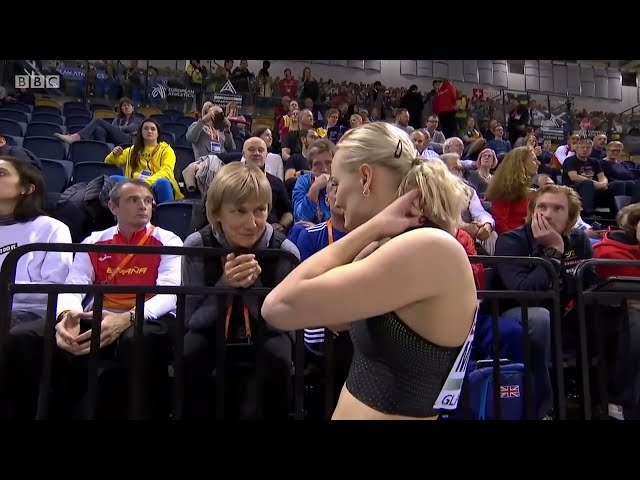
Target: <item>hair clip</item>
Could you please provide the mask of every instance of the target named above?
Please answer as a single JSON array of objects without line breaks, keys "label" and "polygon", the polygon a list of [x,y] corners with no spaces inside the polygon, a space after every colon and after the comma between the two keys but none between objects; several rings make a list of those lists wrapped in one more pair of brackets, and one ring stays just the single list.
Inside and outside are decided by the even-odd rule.
[{"label": "hair clip", "polygon": [[402,142],[403,141],[399,140],[395,150],[394,157],[395,158],[400,158],[401,154],[402,156],[403,148]]}]

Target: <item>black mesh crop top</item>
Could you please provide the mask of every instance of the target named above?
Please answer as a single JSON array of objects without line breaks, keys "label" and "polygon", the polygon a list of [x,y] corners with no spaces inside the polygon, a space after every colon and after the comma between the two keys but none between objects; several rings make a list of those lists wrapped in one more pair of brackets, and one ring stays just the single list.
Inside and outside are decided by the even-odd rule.
[{"label": "black mesh crop top", "polygon": [[399,319],[395,312],[391,312],[351,324],[350,333],[354,348],[353,359],[346,383],[346,387],[353,396],[368,406],[379,412],[418,418],[434,417],[439,413],[433,407],[454,364],[462,346],[451,348],[436,345],[424,339]]}]

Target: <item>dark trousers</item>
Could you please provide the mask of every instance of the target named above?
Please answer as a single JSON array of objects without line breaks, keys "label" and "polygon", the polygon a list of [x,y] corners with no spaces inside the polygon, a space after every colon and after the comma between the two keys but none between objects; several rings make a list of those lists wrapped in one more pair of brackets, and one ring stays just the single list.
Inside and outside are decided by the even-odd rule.
[{"label": "dark trousers", "polygon": [[[34,419],[36,414],[43,359],[45,319],[39,319],[19,323],[11,329],[9,343],[9,379],[10,417],[14,419]],[[175,318],[168,315],[144,323],[141,347],[141,374],[138,381],[142,382],[141,389],[141,418],[168,418],[169,387],[168,378],[168,366],[171,356],[171,332]],[[99,385],[97,418],[125,416],[134,372],[135,346],[133,328],[128,328],[117,341],[100,351]],[[55,345],[54,349],[50,400],[50,412],[64,417],[83,418],[86,406],[83,400],[86,395],[89,355],[73,356]]]},{"label": "dark trousers", "polygon": [[105,120],[100,118],[94,118],[91,122],[79,131],[77,132],[80,137],[85,140],[94,140],[113,143],[117,145],[120,144],[131,144],[132,140],[131,136]]},{"label": "dark trousers", "polygon": [[617,211],[614,198],[616,196],[627,194],[627,186],[626,182],[620,181],[609,181],[607,190],[596,190],[592,181],[573,182],[570,186],[578,192],[581,198],[583,211],[586,213],[594,213],[597,204],[609,207],[613,212]]},{"label": "dark trousers", "polygon": [[458,134],[458,128],[456,118],[456,111],[454,110],[445,112],[441,112],[438,116],[441,130],[446,138],[456,137]]},{"label": "dark trousers", "polygon": [[[211,395],[213,381],[212,374],[216,366],[216,353],[215,330],[192,330],[187,331],[184,340],[185,397],[184,407],[185,418],[209,419],[214,418],[216,410],[215,398]],[[264,368],[263,412],[266,419],[287,419],[291,410],[292,400],[292,386],[291,369],[293,354],[293,342],[289,334],[281,332],[266,331],[263,350]],[[232,368],[237,361],[234,357],[234,350],[246,352],[251,364],[255,364],[255,346],[226,346],[225,369],[225,392],[240,390],[242,399],[225,399],[225,418],[233,415],[226,415],[230,407],[235,410],[235,414],[245,416],[254,413],[256,408],[246,408],[251,413],[241,414],[239,404],[251,396],[250,388],[246,388],[250,381],[237,369]],[[239,389],[229,388],[230,384],[241,384]],[[259,379],[254,383],[259,389]],[[247,370],[255,371],[253,365]]]}]

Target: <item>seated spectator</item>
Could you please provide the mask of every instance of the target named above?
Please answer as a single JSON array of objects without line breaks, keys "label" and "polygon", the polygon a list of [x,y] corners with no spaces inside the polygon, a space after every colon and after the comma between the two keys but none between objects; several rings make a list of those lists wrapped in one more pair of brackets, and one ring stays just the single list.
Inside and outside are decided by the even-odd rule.
[{"label": "seated spectator", "polygon": [[313,128],[314,121],[312,111],[305,109],[298,114],[298,129],[288,132],[282,143],[282,157],[285,162],[288,160],[291,155],[302,152],[301,130],[309,130]]},{"label": "seated spectator", "polygon": [[[600,243],[594,246],[593,250],[595,258],[625,260],[640,260],[640,202],[626,206],[618,212],[616,220],[620,229],[613,229],[608,231]],[[640,267],[612,266],[603,266],[596,267],[596,271],[599,277],[605,279],[612,276],[617,276],[640,277]]]},{"label": "seated spectator", "polygon": [[[291,211],[291,203],[284,184],[280,179],[268,173],[266,173],[272,192],[272,203],[267,220],[274,229],[284,233],[290,227],[293,222],[293,217]],[[265,164],[267,157],[267,147],[265,142],[261,138],[253,137],[248,140],[244,143],[243,158],[244,161],[256,165],[261,171],[265,172]]]},{"label": "seated spectator", "polygon": [[9,145],[3,133],[0,130],[0,156],[7,156],[15,158],[30,163],[39,170],[42,171],[42,166],[39,158],[34,154],[30,151],[21,147],[13,146]]},{"label": "seated spectator", "polygon": [[426,160],[432,158],[439,159],[439,155],[429,146],[430,137],[428,131],[418,130],[414,130],[411,134],[411,138],[418,153],[420,157]]},{"label": "seated spectator", "polygon": [[284,181],[284,164],[281,155],[270,152],[273,142],[273,138],[271,130],[267,127],[262,126],[255,129],[251,137],[259,137],[265,142],[268,151],[265,163],[265,171],[270,174],[278,178],[282,181]]},{"label": "seated spectator", "polygon": [[305,260],[323,248],[346,235],[346,230],[344,226],[344,217],[342,209],[335,205],[335,185],[329,180],[326,189],[326,201],[329,206],[331,212],[330,217],[327,221],[317,224],[302,230],[297,238],[296,245],[300,253],[301,262]]},{"label": "seated spectator", "polygon": [[[329,131],[335,131],[335,127],[336,127],[340,116],[339,111],[335,108],[329,108],[325,113],[325,117],[326,121],[323,123],[321,123],[322,126],[316,129],[317,133],[320,138],[327,138]],[[337,142],[337,139],[334,139],[328,138],[335,143]]]},{"label": "seated spectator", "polygon": [[[603,228],[594,229],[593,226],[585,222],[579,214],[576,223],[573,228],[584,232],[587,236],[592,244],[592,246],[600,242],[606,232]],[[541,187],[548,184],[556,184],[547,174],[536,174],[531,180],[532,189],[536,190]]]},{"label": "seated spectator", "polygon": [[[497,240],[495,256],[536,257],[555,260],[562,279],[560,283],[561,311],[566,310],[575,293],[573,271],[581,261],[592,257],[592,246],[584,233],[573,229],[580,211],[580,201],[576,192],[568,187],[553,185],[545,185],[533,193],[528,206],[526,223],[499,236]],[[534,377],[535,391],[543,397],[538,414],[539,418],[546,416],[553,406],[553,396],[550,376],[548,370],[551,359],[551,341],[550,312],[553,306],[542,303],[528,308],[529,335],[531,340],[531,365]],[[521,265],[501,263],[496,265],[497,276],[495,288],[499,290],[538,291],[548,290],[551,284],[547,271],[543,266]],[[522,321],[521,308],[514,303],[506,301],[500,304],[503,309],[502,316]],[[517,153],[521,148],[531,152],[525,147],[519,147],[509,154]],[[594,280],[591,276],[586,276],[587,285]]]},{"label": "seated spectator", "polygon": [[445,138],[443,133],[437,129],[439,122],[438,115],[430,115],[426,122],[426,129],[429,133],[431,137],[431,141],[428,145],[437,152],[440,153],[440,152],[444,153],[443,148],[445,142]]},{"label": "seated spectator", "polygon": [[294,220],[318,223],[328,220],[330,216],[330,209],[326,201],[326,187],[331,174],[331,165],[336,146],[327,139],[320,139],[314,143],[308,153],[312,171],[299,176],[294,187],[292,196]]},{"label": "seated spectator", "polygon": [[[446,154],[450,153],[457,154],[462,164],[465,169],[471,169],[475,168],[475,161],[467,157],[463,157],[464,149],[465,147],[463,142],[460,138],[456,137],[450,137],[445,140],[443,147],[443,153]],[[474,142],[474,147],[476,144]]]},{"label": "seated spectator", "polygon": [[492,215],[495,220],[495,230],[499,235],[523,225],[527,215],[530,192],[530,180],[537,172],[539,164],[533,151],[527,147],[519,147],[510,151],[504,158],[493,175],[485,194],[486,199],[491,202]]},{"label": "seated spectator", "polygon": [[302,144],[302,152],[292,154],[286,162],[284,168],[285,174],[284,172],[285,181],[293,180],[293,184],[295,185],[295,180],[299,176],[309,171],[310,171],[310,164],[308,159],[309,149],[319,137],[315,129],[304,129],[300,131],[300,136]]},{"label": "seated spectator", "polygon": [[590,156],[598,160],[602,160],[608,152],[605,151],[605,147],[607,144],[607,136],[603,134],[597,134],[593,139],[593,149]]},{"label": "seated spectator", "polygon": [[492,177],[491,171],[495,169],[499,163],[495,152],[489,148],[487,148],[481,151],[476,162],[476,170],[467,171],[466,179],[474,188],[478,194],[483,197]]},{"label": "seated spectator", "polygon": [[573,134],[569,137],[568,144],[559,146],[554,153],[551,162],[551,167],[561,170],[564,163],[566,159],[574,155],[580,139],[580,135],[576,134]]},{"label": "seated spectator", "polygon": [[487,144],[487,148],[492,149],[497,155],[504,154],[508,153],[512,148],[512,147],[509,141],[504,139],[504,128],[500,125],[495,125],[493,132],[494,138],[488,140]]},{"label": "seated spectator", "polygon": [[134,115],[134,107],[130,98],[121,98],[117,111],[117,117],[110,123],[101,118],[93,118],[90,123],[77,132],[69,135],[55,134],[58,139],[70,144],[80,140],[93,140],[118,144],[131,144],[142,122],[141,118]]},{"label": "seated spectator", "polygon": [[[272,288],[291,272],[295,266],[289,258],[263,259],[250,252],[255,249],[270,249],[287,251],[299,258],[299,251],[283,234],[272,228],[267,221],[272,204],[272,190],[266,177],[260,169],[249,163],[233,162],[224,166],[211,183],[207,196],[206,207],[209,224],[185,240],[185,247],[231,248],[235,251],[220,260],[190,256],[183,256],[183,286],[226,286],[248,289],[254,286]],[[185,418],[205,418],[216,410],[208,394],[211,374],[216,364],[216,323],[226,320],[220,317],[220,297],[213,295],[197,296],[187,296],[185,317],[188,330],[184,340],[185,378]],[[292,339],[287,333],[265,326],[264,333],[265,413],[267,417],[287,418],[291,399],[291,367],[293,347]],[[228,342],[248,343],[260,317],[261,300],[256,297],[248,296],[243,299],[236,296],[227,309],[225,337]]]},{"label": "seated spectator", "polygon": [[[143,314],[143,341],[135,346],[143,348],[140,374],[142,403],[141,415],[146,418],[168,418],[168,386],[167,367],[170,359],[171,343],[169,334],[175,320],[176,299],[175,295],[147,295]],[[95,253],[77,253],[68,276],[64,283],[72,285],[157,285],[180,286],[180,257],[173,255],[148,254],[140,255]],[[110,194],[109,206],[117,221],[117,226],[90,235],[82,244],[109,245],[165,246],[182,247],[182,240],[172,232],[156,227],[150,223],[153,201],[153,193],[148,183],[138,180],[130,180],[115,185]],[[56,341],[59,348],[54,354],[60,361],[53,362],[57,368],[87,365],[91,337],[92,301],[84,294],[61,294],[58,298],[57,308]],[[27,417],[34,417],[43,351],[44,321],[20,323],[12,332],[12,364],[15,375],[16,401],[15,406]],[[135,318],[136,296],[131,294],[104,294],[100,340],[101,358],[115,360],[125,367],[130,388],[134,365],[134,338],[132,325]],[[77,392],[66,392],[71,396],[78,394],[68,406],[71,414],[77,415],[79,403],[85,392]],[[79,376],[77,380],[86,382],[86,375]],[[126,394],[118,393],[128,399]]]},{"label": "seated spectator", "polygon": [[[0,154],[0,266],[11,251],[20,246],[33,243],[71,243],[71,235],[68,227],[61,222],[44,214],[44,180],[41,173],[29,162]],[[64,283],[73,259],[72,253],[33,251],[19,257],[16,268],[15,283],[54,284]],[[44,319],[46,312],[47,294],[22,294],[14,294],[11,317],[11,327],[23,322],[29,322]]]},{"label": "seated spectator", "polygon": [[636,163],[632,161],[625,161],[619,157],[623,149],[623,144],[618,141],[612,141],[606,147],[606,155],[600,161],[604,175],[610,181],[620,181],[625,183],[625,192],[632,197],[631,203],[636,203],[640,202],[640,171],[637,167]]},{"label": "seated spectator", "polygon": [[581,138],[578,143],[575,154],[565,160],[563,167],[562,184],[574,188],[581,196],[583,209],[587,215],[593,215],[597,203],[607,204],[614,213],[617,209],[615,204],[614,197],[620,195],[630,195],[624,182],[614,180],[610,182],[603,171],[599,161],[590,157],[593,142],[587,138]]},{"label": "seated spectator", "polygon": [[287,109],[281,116],[276,119],[277,130],[281,139],[284,140],[290,130],[292,130],[291,126],[294,124],[297,126],[298,119],[299,107],[297,100],[289,100],[288,104]]},{"label": "seated spectator", "polygon": [[185,135],[186,140],[192,143],[195,159],[211,154],[227,153],[236,150],[236,146],[231,131],[231,122],[226,118],[222,109],[208,101],[203,104],[201,118],[189,126]]},{"label": "seated spectator", "polygon": [[[465,230],[474,240],[480,242],[487,254],[493,254],[495,243],[497,236],[494,231],[494,226],[495,222],[492,216],[486,211],[479,198],[475,190],[465,181],[466,192],[469,200],[466,204],[466,208],[461,212],[462,224],[461,229]],[[450,172],[459,177],[464,178],[464,169],[461,164],[459,158],[456,154],[444,154],[440,157],[447,166]]]},{"label": "seated spectator", "polygon": [[410,126],[410,116],[409,111],[405,108],[397,108],[395,114],[395,121],[394,126],[404,131],[405,133],[410,134],[414,131],[414,127]]},{"label": "seated spectator", "polygon": [[[458,229],[455,236],[458,241],[464,248],[468,256],[477,256],[478,254],[475,245],[474,239],[463,229]],[[477,290],[481,290],[485,288],[484,268],[483,264],[473,263],[471,265],[473,272]]]},{"label": "seated spectator", "polygon": [[350,118],[350,128],[355,128],[363,124],[363,120],[360,114],[352,114]]},{"label": "seated spectator", "polygon": [[460,130],[459,134],[461,138],[465,145],[469,145],[482,137],[479,131],[476,127],[476,122],[474,116],[468,116],[466,122],[466,126]]},{"label": "seated spectator", "polygon": [[143,121],[134,141],[134,145],[123,150],[121,146],[116,146],[113,150],[105,159],[105,163],[124,167],[124,176],[115,175],[110,178],[120,181],[128,179],[139,179],[150,185],[154,193],[157,203],[161,203],[175,199],[184,199],[174,175],[174,170],[176,159],[175,153],[170,145],[165,142],[158,143],[158,139],[161,133],[161,127],[155,120],[148,118]]},{"label": "seated spectator", "polygon": [[240,115],[233,118],[233,123],[231,129],[236,149],[242,150],[245,141],[252,136],[250,130],[246,126],[250,125],[245,116]]},{"label": "seated spectator", "polygon": [[[618,330],[616,337],[617,343],[615,361],[609,363],[609,383],[610,403],[624,407],[637,408],[639,403],[640,379],[640,301],[630,298],[627,303],[628,307],[629,335],[631,351],[627,351],[626,335],[622,334],[622,330]],[[593,258],[617,260],[640,260],[640,204],[636,203],[625,207],[618,212],[616,220],[620,229],[608,231],[601,242],[593,247]],[[596,271],[600,279],[616,276],[635,277],[640,279],[640,267],[624,266],[603,266],[596,266]],[[619,309],[614,309],[612,313],[618,317]],[[611,316],[607,315],[607,324],[611,321]],[[625,328],[624,323],[620,322],[621,328]],[[618,320],[623,320],[620,314]]]}]

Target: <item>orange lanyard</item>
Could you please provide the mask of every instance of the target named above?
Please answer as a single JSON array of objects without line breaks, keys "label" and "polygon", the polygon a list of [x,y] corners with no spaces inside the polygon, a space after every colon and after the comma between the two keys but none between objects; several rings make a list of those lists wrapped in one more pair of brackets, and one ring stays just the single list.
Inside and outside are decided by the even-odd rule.
[{"label": "orange lanyard", "polygon": [[[250,323],[249,310],[247,306],[243,304],[243,314],[245,326],[245,333],[247,338],[250,339],[251,335],[251,328]],[[225,339],[228,339],[229,329],[233,306],[229,305],[226,310],[225,323]],[[224,265],[227,259],[221,258],[224,272]]]},{"label": "orange lanyard", "polygon": [[328,240],[329,244],[332,244],[334,242],[333,229],[332,225],[332,221],[330,218],[327,222],[328,236]]}]

